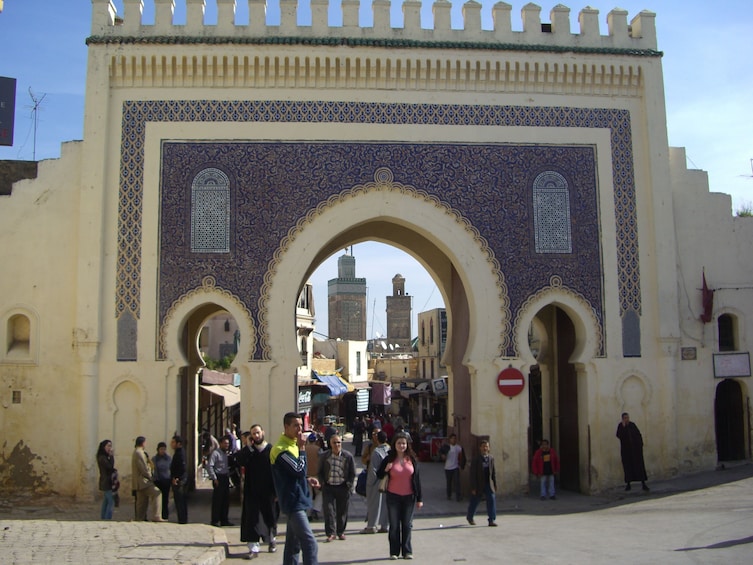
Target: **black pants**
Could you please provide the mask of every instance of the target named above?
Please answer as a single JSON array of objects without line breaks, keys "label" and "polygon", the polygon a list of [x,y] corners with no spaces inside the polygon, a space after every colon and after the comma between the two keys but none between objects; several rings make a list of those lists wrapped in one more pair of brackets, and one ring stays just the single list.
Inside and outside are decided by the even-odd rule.
[{"label": "black pants", "polygon": [[172,487],[178,521],[179,524],[186,524],[188,521],[187,514],[186,485],[173,485]]},{"label": "black pants", "polygon": [[325,484],[322,489],[323,501],[323,509],[325,521],[325,531],[327,536],[344,534],[347,526],[350,492],[347,484],[337,485],[336,486]]},{"label": "black pants", "polygon": [[162,494],[162,498],[161,517],[166,520],[168,519],[169,494],[171,489],[171,479],[164,480],[160,479],[155,481],[155,485],[158,487]]},{"label": "black pants", "polygon": [[229,475],[217,475],[217,479],[214,488],[212,498],[211,523],[213,525],[221,524],[222,525],[229,523],[228,515],[229,513]]},{"label": "black pants", "polygon": [[280,510],[279,505],[275,499],[274,495],[249,491],[244,494],[241,521],[240,540],[244,542],[259,542],[264,539],[269,542],[276,537]]}]

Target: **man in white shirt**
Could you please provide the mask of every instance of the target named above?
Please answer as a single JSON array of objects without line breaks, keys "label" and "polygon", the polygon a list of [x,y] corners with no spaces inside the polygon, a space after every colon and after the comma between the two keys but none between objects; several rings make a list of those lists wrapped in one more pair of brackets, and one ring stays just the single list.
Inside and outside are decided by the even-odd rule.
[{"label": "man in white shirt", "polygon": [[440,451],[440,455],[445,463],[444,466],[446,481],[446,492],[448,501],[452,498],[453,482],[455,488],[457,501],[461,500],[460,470],[465,467],[465,456],[463,448],[457,442],[457,438],[456,434],[451,434],[448,439],[449,443],[444,445]]}]

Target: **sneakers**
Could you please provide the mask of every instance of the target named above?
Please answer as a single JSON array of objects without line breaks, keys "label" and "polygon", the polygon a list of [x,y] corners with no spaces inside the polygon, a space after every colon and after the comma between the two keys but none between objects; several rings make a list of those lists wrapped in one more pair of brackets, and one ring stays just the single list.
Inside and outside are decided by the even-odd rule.
[{"label": "sneakers", "polygon": [[413,558],[412,554],[404,554],[403,558],[407,560],[412,560]]},{"label": "sneakers", "polygon": [[244,559],[249,560],[251,560],[256,558],[260,555],[258,553],[250,552],[245,556],[244,555]]},{"label": "sneakers", "polygon": [[251,546],[250,547],[250,553],[258,554],[261,550],[259,542],[252,542]]},{"label": "sneakers", "polygon": [[277,540],[273,538],[269,543],[269,545],[268,549],[269,553],[275,553],[277,550],[276,541]]},{"label": "sneakers", "polygon": [[398,556],[396,555],[390,555],[390,560],[398,560]]}]

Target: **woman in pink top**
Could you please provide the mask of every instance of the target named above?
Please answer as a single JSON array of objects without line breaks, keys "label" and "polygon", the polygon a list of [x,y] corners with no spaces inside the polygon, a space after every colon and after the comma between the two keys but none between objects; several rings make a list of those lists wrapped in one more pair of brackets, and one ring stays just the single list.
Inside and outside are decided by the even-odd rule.
[{"label": "woman in pink top", "polygon": [[389,519],[389,532],[390,560],[396,560],[402,552],[403,559],[413,559],[411,539],[411,531],[414,508],[422,508],[422,501],[421,486],[416,455],[411,446],[407,433],[397,433],[392,440],[392,448],[378,470],[377,475],[380,479],[389,474],[389,481],[386,494],[386,502]]}]

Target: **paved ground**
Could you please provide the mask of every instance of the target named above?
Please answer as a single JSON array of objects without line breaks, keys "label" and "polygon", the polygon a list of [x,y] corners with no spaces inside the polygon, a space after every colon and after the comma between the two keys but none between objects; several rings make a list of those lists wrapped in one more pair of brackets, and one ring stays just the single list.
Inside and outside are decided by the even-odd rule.
[{"label": "paved ground", "polygon": [[[466,502],[447,501],[444,494],[444,478],[440,463],[422,464],[425,506],[415,514],[413,540],[416,563],[534,563],[538,564],[605,563],[645,564],[748,563],[753,549],[753,465],[748,462],[727,469],[664,481],[649,481],[651,492],[615,490],[596,497],[560,491],[557,501],[540,501],[537,496],[501,497],[498,503],[498,528],[486,528],[485,507],[480,505],[475,528],[465,522]],[[131,522],[131,502],[116,509],[113,522],[98,521],[98,502],[84,503],[58,497],[44,499],[10,498],[0,499],[0,563],[40,563],[215,564],[240,562],[248,549],[239,540],[239,527],[215,528],[208,525],[211,490],[199,488],[190,499],[188,525]],[[347,540],[319,544],[320,563],[334,564],[364,564],[384,562],[389,557],[386,534],[364,535],[357,533],[364,526],[365,508],[364,499],[354,494]],[[262,554],[256,562],[260,565],[281,563],[281,547],[277,554]],[[230,520],[238,524],[241,511],[236,501],[231,507]],[[323,541],[323,523],[313,523],[316,535]]]}]

